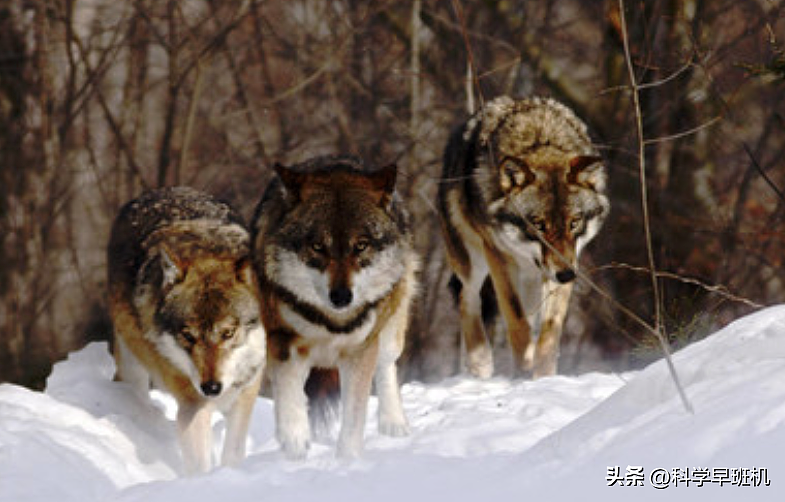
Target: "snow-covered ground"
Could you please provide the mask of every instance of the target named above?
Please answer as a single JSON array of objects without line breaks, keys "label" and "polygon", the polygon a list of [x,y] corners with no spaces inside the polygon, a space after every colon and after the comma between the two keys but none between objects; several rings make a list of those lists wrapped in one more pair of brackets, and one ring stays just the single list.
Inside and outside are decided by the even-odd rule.
[{"label": "snow-covered ground", "polygon": [[379,437],[372,412],[366,435],[366,453],[360,461],[344,462],[334,459],[334,444],[315,444],[305,462],[284,461],[273,438],[272,402],[259,398],[251,429],[249,458],[237,469],[219,469],[197,478],[178,478],[179,463],[171,399],[154,391],[152,402],[138,401],[124,384],[112,382],[114,367],[105,343],[92,344],[56,365],[43,394],[12,385],[0,385],[0,501],[168,501],[368,501],[379,502],[525,500],[535,495],[545,500],[782,500],[785,493],[785,305],[751,315],[674,355],[674,360],[696,413],[690,415],[684,410],[662,360],[639,372],[546,378],[537,381],[477,380],[466,377],[452,378],[437,385],[407,384],[402,396],[414,432],[408,438]]}]

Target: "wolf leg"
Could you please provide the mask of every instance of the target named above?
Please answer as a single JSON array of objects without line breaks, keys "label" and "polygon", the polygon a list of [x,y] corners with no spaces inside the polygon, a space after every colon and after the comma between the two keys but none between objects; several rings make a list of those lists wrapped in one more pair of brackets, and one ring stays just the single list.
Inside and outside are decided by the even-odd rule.
[{"label": "wolf leg", "polygon": [[544,287],[543,307],[540,333],[534,356],[533,378],[537,378],[545,376],[555,375],[557,371],[560,339],[574,283],[562,284],[556,284],[548,280]]},{"label": "wolf leg", "polygon": [[[458,300],[460,312],[461,332],[466,354],[465,364],[469,372],[476,377],[485,379],[491,377],[494,371],[493,352],[483,324],[481,290],[488,273],[486,262],[482,252],[482,237],[467,229],[465,222],[459,226],[465,230],[461,232],[455,223],[448,221],[443,214],[442,227],[445,240],[445,249],[450,266],[461,285]],[[462,212],[456,209],[456,214]],[[462,215],[461,222],[465,219]]]},{"label": "wolf leg", "polygon": [[178,402],[177,424],[186,475],[190,475],[207,472],[212,466],[211,454],[212,446],[212,433],[211,420],[213,408],[210,404],[200,403]]},{"label": "wolf leg", "polygon": [[150,376],[147,370],[127,346],[120,336],[115,336],[114,356],[117,369],[116,378],[129,384],[135,393],[144,398],[148,397],[150,382]]},{"label": "wolf leg", "polygon": [[516,367],[516,372],[527,371],[526,352],[531,340],[530,326],[528,321],[523,298],[520,292],[521,274],[518,266],[511,260],[506,258],[496,249],[486,246],[485,253],[488,264],[493,285],[497,295],[499,306],[506,323],[508,340],[512,351]]},{"label": "wolf leg", "polygon": [[376,390],[379,402],[378,420],[379,433],[395,437],[400,437],[408,435],[410,431],[409,425],[403,409],[397,375],[397,369],[394,362],[388,364],[380,365],[377,369],[375,380],[376,386]]},{"label": "wolf leg", "polygon": [[271,372],[273,395],[275,403],[276,435],[286,457],[290,459],[304,459],[310,444],[310,428],[308,416],[308,403],[304,388],[311,367],[306,361],[291,358],[285,362],[275,361],[271,362]]},{"label": "wolf leg", "polygon": [[[519,261],[516,271],[511,272],[518,275],[519,279],[515,284],[517,287],[518,296],[522,301],[529,327],[530,327],[530,337],[529,342],[524,352],[523,361],[519,369],[525,374],[530,375],[534,364],[535,342],[532,337],[538,336],[539,332],[544,284],[542,277],[542,273],[537,267],[522,265]],[[537,335],[533,334],[536,330]]]},{"label": "wolf leg", "polygon": [[482,311],[481,291],[485,276],[485,271],[472,270],[468,278],[461,277],[462,287],[460,295],[461,330],[464,339],[467,361],[467,367],[470,373],[479,378],[486,379],[492,376],[494,369],[492,349],[484,328],[481,311]]},{"label": "wolf leg", "polygon": [[405,294],[394,313],[381,331],[379,337],[379,353],[377,367],[375,375],[375,385],[379,403],[378,414],[378,427],[381,434],[397,437],[409,435],[409,425],[403,409],[397,373],[396,362],[403,350],[409,320],[410,302],[413,291],[414,278],[410,277],[407,283],[412,285]]},{"label": "wolf leg", "polygon": [[256,379],[247,385],[239,394],[226,416],[227,423],[226,434],[221,463],[226,466],[238,465],[246,457],[246,441],[249,424],[255,402],[258,394],[262,376],[260,372]]},{"label": "wolf leg", "polygon": [[337,455],[342,458],[352,458],[357,457],[361,454],[363,447],[363,439],[367,413],[367,406],[370,393],[379,350],[379,336],[372,334],[372,339],[368,340],[365,345],[356,352],[343,359],[339,364],[341,388],[342,422],[337,445]]}]

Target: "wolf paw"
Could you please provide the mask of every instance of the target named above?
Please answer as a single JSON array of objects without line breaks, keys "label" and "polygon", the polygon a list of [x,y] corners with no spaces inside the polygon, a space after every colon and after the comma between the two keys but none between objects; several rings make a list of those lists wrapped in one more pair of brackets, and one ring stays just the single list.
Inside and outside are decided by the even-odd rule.
[{"label": "wolf paw", "polygon": [[535,364],[533,370],[532,378],[535,379],[551,376],[557,375],[557,365],[555,361],[552,362],[547,362]]},{"label": "wolf paw", "polygon": [[339,459],[350,460],[356,459],[360,457],[363,449],[362,442],[350,441],[341,441],[339,440],[336,451],[336,455]]},{"label": "wolf paw", "polygon": [[395,437],[404,437],[409,435],[411,431],[408,423],[404,420],[380,419],[379,424],[379,434]]},{"label": "wolf paw", "polygon": [[286,458],[289,460],[302,460],[306,458],[308,450],[310,446],[310,442],[307,441],[303,442],[294,443],[292,442],[282,443],[282,449]]},{"label": "wolf paw", "polygon": [[286,458],[290,460],[301,460],[305,458],[310,447],[310,440],[307,436],[299,435],[287,435],[283,437],[279,437],[279,442],[281,445],[282,450]]},{"label": "wolf paw", "polygon": [[478,347],[467,354],[467,366],[470,373],[474,376],[481,379],[489,379],[493,374],[494,369],[493,356],[489,347]]}]

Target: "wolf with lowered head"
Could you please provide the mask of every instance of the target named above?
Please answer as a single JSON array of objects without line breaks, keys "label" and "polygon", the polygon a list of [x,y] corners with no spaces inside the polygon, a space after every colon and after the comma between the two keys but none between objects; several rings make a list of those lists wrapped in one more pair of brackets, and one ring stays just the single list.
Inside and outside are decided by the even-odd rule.
[{"label": "wolf with lowered head", "polygon": [[368,399],[374,379],[379,400],[379,430],[388,435],[404,435],[409,431],[398,387],[396,362],[402,351],[412,298],[415,294],[418,260],[413,250],[408,217],[395,190],[396,167],[371,168],[350,156],[319,157],[291,167],[276,166],[277,177],[271,182],[257,208],[252,230],[254,263],[260,280],[263,321],[268,334],[268,367],[275,407],[277,437],[287,458],[305,457],[311,437],[305,384],[312,369],[337,368],[339,374],[341,419],[337,450],[340,457],[354,457],[361,454]]},{"label": "wolf with lowered head", "polygon": [[500,97],[491,101],[452,134],[445,151],[443,173],[438,194],[438,204],[449,262],[458,281],[461,324],[469,372],[485,379],[493,373],[492,351],[483,327],[481,292],[488,276],[507,327],[508,340],[518,372],[532,372],[534,377],[556,374],[560,337],[570,298],[580,252],[597,233],[609,211],[609,201],[606,195],[606,172],[602,160],[588,135],[586,126],[569,108],[551,99],[537,98],[514,100],[508,97]]},{"label": "wolf with lowered head", "polygon": [[151,381],[174,396],[178,404],[177,423],[185,470],[190,474],[207,471],[212,465],[212,412],[217,409],[225,414],[228,423],[221,464],[236,464],[245,457],[245,444],[251,413],[260,385],[266,357],[265,333],[260,321],[258,288],[250,257],[250,237],[239,216],[229,206],[193,189],[177,187],[151,191],[128,203],[121,209],[113,225],[108,250],[109,305],[115,333],[114,349],[118,378],[129,383],[145,398]]}]

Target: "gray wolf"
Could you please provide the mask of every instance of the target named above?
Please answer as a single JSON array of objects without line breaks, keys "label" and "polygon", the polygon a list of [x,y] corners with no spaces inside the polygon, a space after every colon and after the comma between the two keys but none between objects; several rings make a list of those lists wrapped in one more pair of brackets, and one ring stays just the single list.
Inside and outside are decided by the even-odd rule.
[{"label": "gray wolf", "polygon": [[227,417],[227,430],[222,459],[224,465],[237,463],[245,457],[245,444],[251,411],[260,386],[266,355],[265,333],[260,321],[258,286],[250,258],[250,237],[240,218],[229,206],[193,189],[176,187],[148,192],[122,207],[113,225],[108,248],[109,305],[115,333],[114,351],[118,379],[128,382],[141,394],[146,395],[151,381],[173,395],[178,404],[177,423],[185,468],[188,473],[204,472],[211,467],[212,435],[211,417],[214,410],[222,411]]},{"label": "gray wolf", "polygon": [[[609,211],[609,201],[606,195],[606,172],[601,158],[589,138],[585,124],[567,107],[551,99],[537,98],[514,100],[508,97],[500,97],[487,104],[452,134],[444,153],[443,173],[438,192],[438,205],[448,260],[459,283],[459,303],[467,366],[472,374],[487,379],[493,372],[492,351],[483,327],[481,293],[488,276],[507,327],[508,340],[515,360],[517,373],[531,373],[536,377],[556,374],[560,337],[570,298],[579,255],[584,247],[598,232]],[[532,339],[537,330],[539,334],[535,345]]]},{"label": "gray wolf", "polygon": [[402,406],[395,363],[403,348],[412,297],[415,293],[418,260],[412,246],[409,219],[395,190],[396,167],[371,168],[352,156],[326,156],[313,159],[291,167],[276,166],[277,177],[271,182],[257,207],[252,225],[254,263],[260,282],[263,322],[268,334],[268,369],[275,406],[276,434],[287,458],[304,458],[311,440],[305,384],[312,369],[336,368],[339,372],[341,421],[336,453],[342,457],[356,457],[362,452],[367,403],[374,380],[379,401],[379,430],[386,435],[407,435],[408,425]]}]

